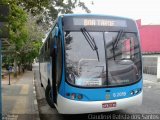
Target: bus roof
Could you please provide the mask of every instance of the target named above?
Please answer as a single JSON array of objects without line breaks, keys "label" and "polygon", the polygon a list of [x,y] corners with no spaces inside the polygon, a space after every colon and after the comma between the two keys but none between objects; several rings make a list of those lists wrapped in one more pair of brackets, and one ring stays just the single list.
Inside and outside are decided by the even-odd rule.
[{"label": "bus roof", "polygon": [[[118,20],[119,24],[120,24],[121,20],[124,20],[128,23],[129,21],[129,26],[126,26],[128,27],[122,26],[118,28],[121,29],[121,27],[126,27],[124,29],[126,29],[126,31],[135,32],[137,32],[137,28],[134,24],[136,23],[135,20],[134,20],[130,18],[117,16],[102,14],[92,14],[88,13],[90,14],[65,14],[59,15],[55,21],[53,22],[56,23],[52,26],[55,27],[53,26],[57,23],[60,17],[65,19],[67,20],[67,24],[64,25],[64,30],[68,30],[72,29],[75,30],[79,29],[82,25],[78,25],[78,27],[74,25],[73,24],[73,20],[70,19],[77,18],[101,18],[105,19],[108,18],[114,20],[114,19],[119,20],[120,20],[119,22]],[[118,30],[117,28],[113,29],[112,29],[109,27],[106,30],[106,27],[107,26],[98,26],[97,28],[100,30],[104,31],[107,30],[109,28],[109,30],[114,30],[112,31],[117,30]],[[45,43],[48,38],[50,33],[52,30],[52,28],[45,40],[44,43]],[[94,28],[91,29],[94,31]],[[40,51],[42,48],[41,46]],[[79,23],[79,20],[78,21]]]},{"label": "bus roof", "polygon": [[63,18],[63,26],[65,31],[67,31],[74,30],[72,31],[80,30],[80,28],[84,27],[88,29],[90,31],[98,31],[96,30],[103,31],[119,31],[120,29],[124,29],[124,31],[133,32],[137,32],[137,28],[136,21],[132,19],[123,17],[107,15],[95,14],[65,14],[60,16]]},{"label": "bus roof", "polygon": [[63,14],[59,16],[65,17],[69,17],[78,16],[82,16],[86,17],[87,16],[91,16],[104,17],[110,17],[114,18],[119,19],[131,20],[136,21],[132,19],[127,17],[117,16],[104,14],[93,14],[89,13],[87,14]]}]

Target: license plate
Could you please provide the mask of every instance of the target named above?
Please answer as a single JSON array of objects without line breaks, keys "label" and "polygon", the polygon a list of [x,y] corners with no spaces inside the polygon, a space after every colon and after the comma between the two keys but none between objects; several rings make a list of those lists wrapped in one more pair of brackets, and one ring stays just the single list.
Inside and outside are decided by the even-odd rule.
[{"label": "license plate", "polygon": [[107,108],[116,107],[116,102],[111,102],[113,103],[102,103],[102,108]]}]

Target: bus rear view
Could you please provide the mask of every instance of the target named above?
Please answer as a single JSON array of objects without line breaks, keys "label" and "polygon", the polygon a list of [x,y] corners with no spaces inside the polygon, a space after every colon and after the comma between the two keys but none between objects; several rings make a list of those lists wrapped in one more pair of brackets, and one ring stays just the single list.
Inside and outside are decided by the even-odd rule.
[{"label": "bus rear view", "polygon": [[130,19],[112,16],[94,15],[64,15],[60,16],[62,25],[58,25],[58,29],[62,31],[60,38],[62,47],[62,68],[61,73],[56,73],[61,75],[59,85],[57,89],[57,100],[55,104],[59,113],[66,114],[92,113],[97,112],[101,112],[112,111],[126,108],[132,106],[141,105],[142,101],[142,84],[142,64],[140,46],[138,29],[137,28],[135,21]]}]

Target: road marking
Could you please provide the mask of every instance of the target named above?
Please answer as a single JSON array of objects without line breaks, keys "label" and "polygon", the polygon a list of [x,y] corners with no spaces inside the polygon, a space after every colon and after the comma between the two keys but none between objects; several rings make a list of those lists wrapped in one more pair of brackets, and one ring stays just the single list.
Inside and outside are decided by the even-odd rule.
[{"label": "road marking", "polygon": [[10,114],[8,114],[4,116],[1,118],[4,120],[18,120],[18,115]]},{"label": "road marking", "polygon": [[34,79],[33,80],[33,86],[34,84],[33,88],[33,92],[34,96],[36,96],[36,92],[35,88]]},{"label": "road marking", "polygon": [[36,91],[34,89],[33,93],[36,94]]},{"label": "road marking", "polygon": [[37,104],[37,100],[35,98],[34,103],[36,106]]},{"label": "road marking", "polygon": [[35,82],[35,81],[33,78],[33,86]]}]

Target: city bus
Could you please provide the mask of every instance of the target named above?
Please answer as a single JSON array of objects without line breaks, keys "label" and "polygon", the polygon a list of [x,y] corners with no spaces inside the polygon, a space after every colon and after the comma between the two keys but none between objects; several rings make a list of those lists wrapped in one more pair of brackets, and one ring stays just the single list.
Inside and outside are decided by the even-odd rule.
[{"label": "city bus", "polygon": [[133,106],[138,106],[142,104],[143,85],[142,70],[142,59],[140,45],[140,39],[138,29],[135,21],[131,19],[117,16],[104,15],[90,14],[67,14],[58,16],[54,23],[52,28],[42,46],[40,50],[39,63],[39,70],[41,85],[45,90],[45,94],[46,100],[51,107],[55,107],[59,113],[64,114],[80,114],[87,113],[104,112],[118,110],[127,108]]}]

